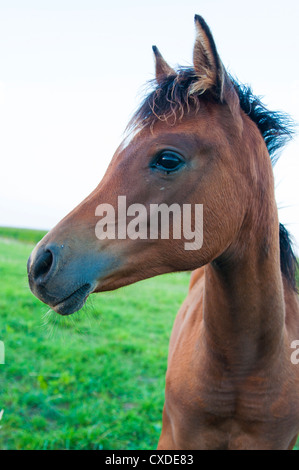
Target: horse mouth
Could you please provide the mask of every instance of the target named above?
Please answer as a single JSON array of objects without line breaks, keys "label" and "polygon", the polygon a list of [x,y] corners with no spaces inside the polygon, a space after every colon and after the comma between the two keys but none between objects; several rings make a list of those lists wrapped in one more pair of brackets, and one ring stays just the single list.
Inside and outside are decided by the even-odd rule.
[{"label": "horse mouth", "polygon": [[61,315],[69,315],[81,309],[85,303],[88,297],[92,290],[91,284],[84,284],[71,294],[53,306],[53,310]]}]

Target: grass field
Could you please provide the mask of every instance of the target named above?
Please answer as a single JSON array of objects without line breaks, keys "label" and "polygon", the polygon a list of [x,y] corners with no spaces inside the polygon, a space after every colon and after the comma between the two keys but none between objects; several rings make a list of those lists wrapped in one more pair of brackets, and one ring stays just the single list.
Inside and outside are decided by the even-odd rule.
[{"label": "grass field", "polygon": [[189,273],[167,275],[141,282],[114,292],[91,296],[83,310],[66,319],[53,313],[30,293],[27,283],[26,262],[34,244],[44,233],[39,231],[0,228],[0,274],[1,278],[0,313],[1,317],[0,340],[5,342],[6,364],[0,366],[0,410],[4,410],[0,428],[0,449],[155,449],[161,428],[161,418],[164,399],[164,382],[169,338],[175,315],[187,291],[189,280]]},{"label": "grass field", "polygon": [[189,274],[175,274],[152,279],[109,293],[91,296],[83,310],[67,318],[47,313],[50,309],[37,300],[29,291],[26,272],[26,262],[35,242],[44,234],[30,230],[0,229],[0,274],[1,278],[0,313],[1,317],[0,338],[5,343],[6,365],[0,365],[0,410],[4,409],[0,430],[0,449],[152,449],[156,447],[161,428],[161,418],[164,399],[164,385],[169,337],[176,312],[186,294],[189,280]]}]

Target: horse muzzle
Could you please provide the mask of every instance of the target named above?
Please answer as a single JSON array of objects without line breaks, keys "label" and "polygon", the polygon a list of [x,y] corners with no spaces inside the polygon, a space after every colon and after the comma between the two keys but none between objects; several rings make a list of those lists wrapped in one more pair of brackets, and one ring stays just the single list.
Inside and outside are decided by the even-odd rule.
[{"label": "horse muzzle", "polygon": [[86,301],[89,294],[93,292],[98,283],[98,279],[105,277],[106,272],[110,270],[111,264],[109,258],[103,254],[91,252],[81,252],[66,243],[61,244],[51,243],[42,243],[42,240],[33,251],[28,261],[27,266],[29,285],[32,292],[35,296],[48,305],[59,314],[64,315],[69,315],[81,309]]}]

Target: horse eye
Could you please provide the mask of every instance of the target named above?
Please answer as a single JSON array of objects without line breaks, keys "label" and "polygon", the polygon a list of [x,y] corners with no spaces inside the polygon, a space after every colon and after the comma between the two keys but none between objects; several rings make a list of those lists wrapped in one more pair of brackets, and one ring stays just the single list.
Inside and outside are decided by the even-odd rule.
[{"label": "horse eye", "polygon": [[165,151],[161,153],[160,153],[152,165],[152,167],[161,170],[163,170],[169,173],[178,170],[184,163],[184,162],[180,156],[174,152],[170,151]]}]

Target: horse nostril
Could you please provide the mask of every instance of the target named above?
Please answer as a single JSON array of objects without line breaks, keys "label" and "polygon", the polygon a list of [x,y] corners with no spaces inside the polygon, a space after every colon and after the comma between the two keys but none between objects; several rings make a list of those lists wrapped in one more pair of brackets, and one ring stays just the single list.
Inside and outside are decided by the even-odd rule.
[{"label": "horse nostril", "polygon": [[54,257],[52,253],[48,248],[37,260],[34,265],[32,274],[35,282],[38,280],[44,280],[47,275],[50,271],[53,265],[54,259]]}]

